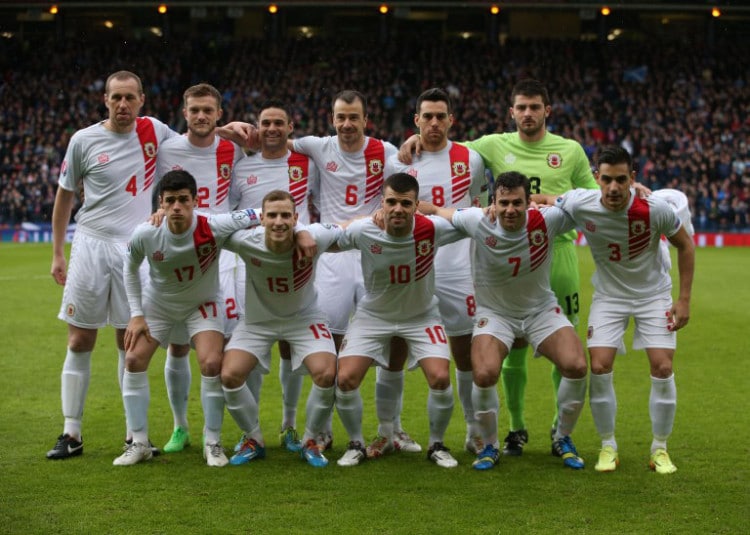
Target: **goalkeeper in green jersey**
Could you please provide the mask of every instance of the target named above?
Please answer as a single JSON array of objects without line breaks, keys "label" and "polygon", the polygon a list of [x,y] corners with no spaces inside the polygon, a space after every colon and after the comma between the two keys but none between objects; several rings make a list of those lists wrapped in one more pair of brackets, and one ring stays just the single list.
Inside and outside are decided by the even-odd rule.
[{"label": "goalkeeper in green jersey", "polygon": [[[476,140],[463,143],[481,155],[487,168],[496,176],[503,172],[518,171],[530,177],[531,193],[559,195],[575,188],[598,189],[588,158],[578,142],[546,131],[546,119],[552,110],[547,88],[538,80],[526,79],[518,82],[512,90],[510,114],[518,129],[514,132],[485,135]],[[503,455],[521,455],[528,436],[524,414],[524,398],[527,379],[527,342],[522,339],[517,341],[502,366],[502,380],[506,403],[510,417],[510,431],[504,441]],[[554,254],[551,269],[551,285],[559,304],[573,325],[577,325],[579,308],[579,280],[578,261],[575,246],[576,230],[554,239]],[[412,150],[420,151],[419,137],[413,136],[400,148],[399,159],[410,160]],[[555,396],[562,376],[553,366],[552,375]],[[551,429],[556,429],[557,408]]]}]

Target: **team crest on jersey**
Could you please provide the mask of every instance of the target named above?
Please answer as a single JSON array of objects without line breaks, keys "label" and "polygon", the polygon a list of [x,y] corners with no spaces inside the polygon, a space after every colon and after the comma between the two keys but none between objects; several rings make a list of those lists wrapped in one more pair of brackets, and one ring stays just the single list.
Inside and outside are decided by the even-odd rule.
[{"label": "team crest on jersey", "polygon": [[550,168],[557,169],[561,167],[563,162],[562,156],[558,153],[549,153],[547,156],[547,163]]},{"label": "team crest on jersey", "polygon": [[258,179],[258,177],[254,175],[251,175],[247,177],[246,181],[248,185],[253,185],[257,183]]},{"label": "team crest on jersey", "polygon": [[338,168],[338,166],[335,161],[330,161],[325,166],[327,171],[332,172],[336,172]]},{"label": "team crest on jersey", "polygon": [[212,244],[208,243],[199,246],[197,250],[199,260],[207,258],[214,254],[216,247]]},{"label": "team crest on jersey", "polygon": [[466,162],[460,161],[455,161],[452,165],[452,171],[454,176],[461,176],[466,174],[468,167]]},{"label": "team crest on jersey", "polygon": [[488,318],[484,317],[478,319],[477,325],[479,328],[483,328],[487,325],[489,321]]},{"label": "team crest on jersey", "polygon": [[371,243],[370,248],[371,253],[376,254],[381,254],[382,252],[382,247],[378,244],[372,244]]},{"label": "team crest on jersey", "polygon": [[371,175],[377,175],[383,172],[383,162],[378,159],[373,159],[368,162],[368,170]]},{"label": "team crest on jersey", "polygon": [[164,253],[158,250],[152,254],[152,260],[156,262],[160,262],[164,260]]},{"label": "team crest on jersey", "polygon": [[99,155],[98,155],[97,159],[99,164],[106,164],[109,160],[109,156],[107,153],[103,153]]},{"label": "team crest on jersey", "polygon": [[149,158],[154,158],[156,155],[156,147],[154,143],[152,142],[148,142],[144,144],[143,148],[145,155]]},{"label": "team crest on jersey", "polygon": [[289,166],[288,170],[289,178],[293,181],[297,181],[303,178],[303,169],[299,166]]},{"label": "team crest on jersey", "polygon": [[260,267],[261,265],[261,260],[255,257],[251,257],[250,262],[253,265],[257,267]]},{"label": "team crest on jersey", "polygon": [[544,244],[546,240],[546,235],[543,230],[539,229],[534,229],[530,234],[529,238],[532,245],[538,247]]},{"label": "team crest on jersey", "polygon": [[67,316],[72,317],[74,316],[76,311],[75,306],[75,305],[71,303],[66,305],[66,312],[65,312]]},{"label": "team crest on jersey", "polygon": [[591,221],[586,221],[585,223],[585,227],[588,231],[593,232],[597,231],[596,230],[596,225]]},{"label": "team crest on jersey", "polygon": [[430,240],[426,239],[420,241],[417,245],[417,254],[420,256],[425,256],[429,255],[432,251],[432,244]]},{"label": "team crest on jersey", "polygon": [[228,164],[221,164],[219,168],[219,174],[222,179],[227,180],[230,178],[231,174],[231,166]]},{"label": "team crest on jersey", "polygon": [[485,238],[485,244],[489,247],[494,248],[497,244],[497,239],[493,236],[489,236]]},{"label": "team crest on jersey", "polygon": [[642,235],[646,230],[646,225],[645,221],[641,220],[633,220],[630,224],[631,233],[636,236]]}]

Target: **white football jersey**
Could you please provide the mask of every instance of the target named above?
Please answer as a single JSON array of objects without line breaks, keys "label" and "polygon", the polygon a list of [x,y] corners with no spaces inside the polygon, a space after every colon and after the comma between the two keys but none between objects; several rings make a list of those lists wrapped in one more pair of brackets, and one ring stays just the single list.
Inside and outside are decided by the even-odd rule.
[{"label": "white football jersey", "polygon": [[83,185],[84,202],[76,215],[77,230],[110,241],[126,241],[135,227],[147,219],[151,213],[153,188],[157,181],[156,166],[157,152],[164,141],[178,135],[166,125],[153,117],[138,117],[133,131],[123,134],[113,132],[105,128],[103,121],[78,131],[72,136],[60,171],[59,186],[66,190],[76,192]]},{"label": "white football jersey", "polygon": [[550,286],[550,268],[553,250],[552,243],[555,237],[573,229],[574,223],[563,211],[553,207],[544,207],[539,210],[527,210],[525,227],[515,232],[506,231],[498,222],[491,222],[481,208],[472,208],[456,211],[452,220],[456,227],[473,238],[473,276],[477,303],[498,312],[514,317],[524,317],[556,300]]},{"label": "white football jersey", "polygon": [[[136,228],[130,240],[125,260],[125,283],[132,316],[143,315],[142,302],[143,298],[158,299],[161,304],[168,303],[175,313],[176,319],[183,313],[206,301],[216,301],[219,295],[218,260],[219,250],[233,232],[259,225],[259,217],[252,209],[224,214],[208,215],[194,213],[191,227],[183,234],[172,234],[166,222],[157,227],[145,222]],[[138,269],[145,258],[149,264],[149,283],[143,291]]]},{"label": "white football jersey", "polygon": [[[440,207],[463,208],[478,206],[479,196],[486,182],[483,161],[480,155],[467,147],[449,141],[444,149],[434,152],[423,151],[410,165],[401,164],[396,156],[393,157],[393,167],[414,176],[419,181],[419,199]],[[465,274],[470,271],[470,238],[440,248],[436,257],[436,272],[438,277]]]},{"label": "white football jersey", "polygon": [[167,172],[173,170],[184,170],[190,173],[196,179],[197,187],[197,209],[205,213],[216,214],[227,213],[235,207],[229,201],[230,188],[233,180],[233,172],[237,163],[245,157],[241,148],[233,142],[216,137],[213,144],[208,147],[197,147],[190,142],[185,134],[168,140],[159,149],[157,161],[157,176],[161,177]]},{"label": "white football jersey", "polygon": [[397,153],[397,148],[390,143],[366,136],[363,149],[354,153],[342,151],[337,136],[318,137],[307,136],[294,141],[294,150],[310,156],[317,166],[320,174],[320,192],[315,201],[320,213],[320,222],[333,223],[348,221],[356,217],[370,215],[381,206],[383,181],[395,171],[387,167],[386,163],[390,156]]},{"label": "white football jersey", "polygon": [[574,189],[558,198],[556,204],[568,213],[585,236],[590,248],[596,267],[592,280],[596,293],[617,298],[642,298],[653,297],[662,292],[671,292],[671,280],[664,257],[664,251],[659,244],[662,233],[669,238],[681,228],[681,222],[674,211],[666,202],[653,196],[643,199],[637,197],[635,190],[631,188],[630,193],[631,198],[627,207],[619,212],[610,211],[601,204],[601,190],[590,190]]},{"label": "white football jersey", "polygon": [[317,189],[319,177],[317,166],[310,157],[296,152],[288,151],[287,155],[274,159],[266,159],[260,153],[247,157],[238,164],[235,170],[236,178],[232,190],[232,198],[237,206],[241,208],[261,207],[263,197],[272,190],[281,190],[288,191],[294,199],[295,205],[295,210],[299,215],[299,223],[304,224],[310,224],[310,215],[308,205],[308,199],[311,193]]},{"label": "white football jersey", "polygon": [[414,218],[414,227],[411,234],[405,237],[394,237],[382,230],[369,218],[357,220],[350,224],[339,241],[339,246],[342,250],[357,249],[361,252],[361,261],[366,294],[358,304],[357,310],[385,320],[404,321],[425,313],[431,307],[436,305],[434,274],[434,260],[438,247],[465,237],[443,218],[416,214]]},{"label": "white football jersey", "polygon": [[267,247],[265,241],[265,227],[235,233],[226,244],[226,248],[235,252],[244,260],[246,277],[245,296],[246,307],[245,322],[249,324],[293,317],[302,311],[311,312],[317,309],[317,294],[314,282],[314,268],[320,255],[339,239],[343,231],[338,225],[316,224],[304,228],[311,233],[317,244],[317,255],[312,259],[299,256],[296,248],[282,254],[271,252]]}]

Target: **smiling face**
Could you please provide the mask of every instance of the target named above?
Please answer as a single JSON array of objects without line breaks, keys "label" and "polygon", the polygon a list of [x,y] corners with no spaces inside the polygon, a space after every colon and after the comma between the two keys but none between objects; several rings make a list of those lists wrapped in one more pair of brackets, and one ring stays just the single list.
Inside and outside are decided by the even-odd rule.
[{"label": "smiling face", "polygon": [[337,133],[339,142],[344,150],[352,152],[361,148],[364,141],[364,134],[367,117],[364,112],[364,104],[358,99],[354,99],[352,103],[348,103],[342,99],[337,99],[334,103],[333,107],[332,122]]},{"label": "smiling face", "polygon": [[281,200],[271,200],[264,203],[261,218],[261,223],[264,227],[265,231],[265,242],[269,250],[276,251],[281,251],[290,249],[293,245],[294,241],[294,227],[297,223],[298,215],[295,211],[295,207],[293,201],[286,199]]},{"label": "smiling face", "polygon": [[259,118],[259,126],[258,130],[263,156],[268,157],[275,157],[286,153],[287,149],[287,141],[288,137],[293,130],[293,126],[286,113],[283,109],[271,107],[261,111]]},{"label": "smiling face", "polygon": [[599,168],[596,174],[596,178],[601,190],[601,202],[604,207],[612,211],[618,211],[624,209],[628,204],[630,200],[630,187],[632,186],[634,178],[634,171],[631,171],[627,163],[610,164],[606,163],[600,163]]},{"label": "smiling face", "polygon": [[446,102],[442,101],[431,101],[425,100],[421,102],[419,113],[415,115],[415,124],[419,129],[423,146],[426,150],[433,151],[439,150],[446,146],[448,137],[448,133],[453,123],[453,116],[448,111],[448,106]]},{"label": "smiling face", "polygon": [[523,186],[512,188],[497,188],[495,195],[495,210],[496,216],[501,226],[504,230],[513,232],[521,230],[524,226],[526,222],[526,211],[528,207],[528,203],[527,194]]},{"label": "smiling face", "polygon": [[204,139],[212,136],[216,127],[218,121],[222,115],[222,111],[216,99],[212,96],[188,96],[183,111],[189,133],[190,138]]},{"label": "smiling face", "polygon": [[104,101],[109,113],[109,117],[106,123],[107,127],[116,132],[121,133],[126,133],[131,131],[145,101],[145,98],[136,79],[131,77],[124,78],[115,78],[111,79],[104,95]]},{"label": "smiling face", "polygon": [[413,228],[414,216],[417,210],[418,202],[416,191],[408,191],[404,193],[396,192],[387,185],[384,190],[383,199],[381,202],[386,232],[393,236],[400,237],[407,236]]},{"label": "smiling face", "polygon": [[523,141],[539,141],[544,135],[545,131],[546,119],[551,110],[551,106],[545,106],[543,99],[541,95],[533,96],[528,96],[520,94],[515,96],[513,105],[510,109],[510,115],[515,122],[520,136]]}]

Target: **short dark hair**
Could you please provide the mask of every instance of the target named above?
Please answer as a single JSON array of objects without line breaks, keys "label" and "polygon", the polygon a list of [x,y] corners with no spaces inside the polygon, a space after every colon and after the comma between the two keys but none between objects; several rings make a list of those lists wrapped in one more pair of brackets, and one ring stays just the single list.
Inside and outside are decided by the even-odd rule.
[{"label": "short dark hair", "polygon": [[197,196],[197,186],[196,181],[192,174],[184,170],[171,170],[163,175],[159,183],[159,195],[162,196],[165,191],[177,191],[183,189],[188,189],[193,197]]},{"label": "short dark hair", "polygon": [[187,108],[187,99],[190,97],[204,97],[208,96],[212,97],[216,100],[217,108],[219,111],[222,107],[222,97],[220,92],[213,86],[207,83],[199,83],[186,89],[183,94],[183,106]]},{"label": "short dark hair", "polygon": [[278,99],[269,99],[263,102],[259,110],[258,116],[265,110],[270,108],[274,108],[283,110],[287,117],[287,122],[291,121],[291,114],[286,104],[282,100]]},{"label": "short dark hair", "polygon": [[334,97],[332,101],[332,109],[338,99],[348,104],[353,104],[356,100],[360,101],[362,106],[363,116],[367,116],[367,105],[366,98],[361,92],[354,90],[349,89],[338,92]]},{"label": "short dark hair", "polygon": [[598,168],[601,164],[618,165],[616,164],[627,163],[629,172],[633,170],[633,161],[629,152],[623,147],[615,145],[612,145],[601,148],[596,157],[596,163]]},{"label": "short dark hair", "polygon": [[418,199],[419,194],[419,184],[416,178],[407,173],[399,172],[401,173],[395,173],[386,178],[383,184],[383,190],[384,192],[386,187],[390,187],[396,193],[404,194],[414,190]]},{"label": "short dark hair", "polygon": [[419,96],[416,103],[416,114],[419,115],[421,105],[423,101],[436,102],[445,102],[447,106],[447,110],[449,114],[452,114],[452,106],[450,97],[446,91],[440,88],[429,88],[421,94]]},{"label": "short dark hair", "polygon": [[265,205],[269,202],[282,201],[287,200],[291,202],[294,210],[296,210],[295,202],[293,196],[287,191],[278,189],[270,191],[263,197],[261,205],[262,209],[265,209]]},{"label": "short dark hair", "polygon": [[500,174],[496,177],[495,182],[494,198],[498,199],[498,193],[502,190],[511,190],[523,186],[526,196],[527,203],[529,201],[531,193],[530,188],[530,181],[524,174],[514,171],[508,171]]},{"label": "short dark hair", "polygon": [[543,83],[535,79],[527,78],[529,79],[523,79],[516,83],[511,92],[511,105],[514,105],[516,96],[521,95],[529,97],[541,96],[544,105],[547,106],[551,103],[548,91]]},{"label": "short dark hair", "polygon": [[143,86],[140,77],[133,73],[125,70],[121,70],[116,72],[109,75],[105,83],[105,94],[109,94],[110,85],[111,81],[116,79],[123,81],[129,79],[134,79],[137,83],[139,94],[143,94]]}]

